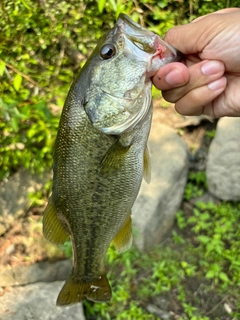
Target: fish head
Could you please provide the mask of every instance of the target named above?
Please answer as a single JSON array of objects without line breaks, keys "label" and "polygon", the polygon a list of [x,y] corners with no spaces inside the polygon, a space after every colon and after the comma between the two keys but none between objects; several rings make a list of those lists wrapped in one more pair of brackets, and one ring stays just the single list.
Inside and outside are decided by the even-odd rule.
[{"label": "fish head", "polygon": [[92,124],[106,134],[113,135],[119,135],[126,131],[134,130],[132,129],[145,118],[151,107],[151,78],[161,66],[171,62],[181,60],[182,55],[174,48],[164,41],[157,35],[136,23],[124,14],[120,14],[118,19],[113,28],[100,40],[98,44],[86,65],[91,71],[87,76],[91,79],[87,87],[84,108]]}]

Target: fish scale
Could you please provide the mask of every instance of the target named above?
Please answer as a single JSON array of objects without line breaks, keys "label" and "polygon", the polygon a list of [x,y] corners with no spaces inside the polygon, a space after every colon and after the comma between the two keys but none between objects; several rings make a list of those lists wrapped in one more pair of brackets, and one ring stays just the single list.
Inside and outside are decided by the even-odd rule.
[{"label": "fish scale", "polygon": [[163,41],[156,35],[132,21],[128,16],[121,14],[113,28],[100,41],[71,87],[62,112],[53,157],[53,183],[52,194],[49,200],[43,216],[43,232],[46,239],[57,244],[63,244],[70,235],[73,251],[73,266],[72,271],[59,294],[56,304],[62,306],[80,302],[86,299],[94,301],[108,301],[111,297],[111,289],[106,276],[104,266],[104,259],[111,241],[119,253],[128,249],[132,242],[131,219],[131,210],[138,193],[143,175],[148,182],[150,178],[150,166],[147,142],[151,124],[152,114],[151,91],[151,77],[162,65],[179,59],[177,52]]}]

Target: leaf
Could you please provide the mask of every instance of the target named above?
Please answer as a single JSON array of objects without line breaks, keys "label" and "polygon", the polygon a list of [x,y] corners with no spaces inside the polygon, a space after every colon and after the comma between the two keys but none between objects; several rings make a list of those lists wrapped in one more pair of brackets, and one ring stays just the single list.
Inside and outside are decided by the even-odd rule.
[{"label": "leaf", "polygon": [[16,76],[14,78],[13,82],[13,86],[16,91],[19,91],[20,88],[22,83],[22,76],[20,74],[16,74]]},{"label": "leaf", "polygon": [[4,61],[0,60],[0,76],[3,76],[5,69],[6,65]]},{"label": "leaf", "polygon": [[102,13],[105,5],[106,0],[99,0],[98,3],[98,9],[100,13]]},{"label": "leaf", "polygon": [[18,120],[17,117],[13,117],[11,120],[12,127],[15,132],[18,132],[19,128],[18,124]]},{"label": "leaf", "polygon": [[215,272],[211,270],[207,272],[205,276],[208,280],[209,279],[214,278],[216,274],[215,273]]},{"label": "leaf", "polygon": [[201,243],[206,244],[211,240],[210,237],[203,235],[198,236],[197,238]]},{"label": "leaf", "polygon": [[25,8],[29,10],[30,11],[31,11],[31,7],[27,4],[25,0],[21,0],[21,1]]},{"label": "leaf", "polygon": [[219,277],[222,281],[227,282],[229,282],[229,279],[227,274],[223,272],[220,272]]}]

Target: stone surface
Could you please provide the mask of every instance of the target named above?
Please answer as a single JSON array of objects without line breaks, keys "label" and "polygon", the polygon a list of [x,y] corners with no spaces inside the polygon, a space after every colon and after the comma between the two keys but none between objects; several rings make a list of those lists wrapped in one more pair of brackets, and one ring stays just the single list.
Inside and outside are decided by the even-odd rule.
[{"label": "stone surface", "polygon": [[22,287],[9,288],[9,291],[5,290],[2,296],[0,296],[0,319],[3,320],[70,320],[84,320],[85,318],[83,312],[82,304],[77,304],[67,307],[56,307],[56,301],[58,294],[62,287],[63,282],[42,283],[32,284]]},{"label": "stone surface", "polygon": [[24,285],[37,282],[51,282],[59,280],[65,280],[70,272],[71,271],[72,263],[70,260],[64,260],[62,261],[58,261],[54,263],[46,262],[42,262],[36,263],[32,265],[26,266],[19,266],[12,268],[6,269],[0,273],[0,287],[13,286]]},{"label": "stone surface", "polygon": [[173,128],[183,128],[189,126],[197,126],[203,121],[208,121],[213,122],[213,118],[211,116],[205,115],[200,115],[198,116],[182,116],[181,120],[173,126],[175,127]]},{"label": "stone surface", "polygon": [[154,314],[162,320],[173,320],[174,318],[171,313],[161,309],[154,305],[152,304],[148,304],[146,308],[147,310],[150,314]]},{"label": "stone surface", "polygon": [[209,190],[212,194],[223,200],[231,200],[236,201],[240,200],[240,118],[225,117],[220,119],[217,126],[216,134],[210,146],[208,156],[206,174],[207,172],[207,179]]},{"label": "stone surface", "polygon": [[173,224],[175,215],[180,206],[187,178],[188,168],[188,151],[186,143],[176,134],[174,130],[169,127],[153,122],[148,145],[149,147],[151,159],[151,182],[149,185],[143,181],[137,200],[134,205],[133,210],[133,225],[136,227],[137,233],[134,238],[135,243],[138,249],[146,251],[149,250],[161,242],[166,234],[171,228]]},{"label": "stone surface", "polygon": [[6,181],[0,182],[0,235],[4,234],[6,230],[14,224],[15,219],[16,219],[25,213],[32,203],[29,199],[29,193],[34,192],[41,190],[43,186],[51,177],[51,173],[44,173],[42,176],[37,174],[32,174],[30,171],[21,169],[15,174]]}]

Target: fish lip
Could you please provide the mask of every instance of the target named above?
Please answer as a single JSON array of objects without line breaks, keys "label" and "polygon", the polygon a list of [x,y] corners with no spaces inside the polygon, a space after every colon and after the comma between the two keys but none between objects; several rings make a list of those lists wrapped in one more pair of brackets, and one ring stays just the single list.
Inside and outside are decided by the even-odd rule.
[{"label": "fish lip", "polygon": [[[118,26],[120,26],[126,24],[134,27],[132,28],[138,30],[141,29],[139,30],[149,33],[153,33],[132,20],[130,17],[123,13],[120,13],[118,17],[117,22]],[[123,24],[122,22],[123,20]]]},{"label": "fish lip", "polygon": [[[156,34],[150,31],[131,20],[132,19],[124,14],[120,14],[115,26],[112,30],[111,38],[113,37],[114,43],[123,42],[119,47],[126,46],[128,50],[123,49],[124,56],[128,56],[132,54],[139,58],[139,61],[146,63],[146,68],[145,87],[149,85],[148,89],[152,83],[151,79],[160,67],[168,63],[181,60],[182,55],[179,55],[177,50],[163,40]],[[143,107],[135,114],[129,114],[129,117],[124,121],[119,124],[113,123],[112,125],[106,126],[100,121],[93,121],[92,117],[89,117],[93,124],[106,135],[119,135],[125,132],[132,130],[137,124],[141,122],[147,114],[151,106],[151,94],[148,94]],[[119,96],[101,88],[102,92],[113,99],[125,99],[133,102],[135,99]],[[132,113],[126,109],[125,111]]]},{"label": "fish lip", "polygon": [[[184,55],[175,48],[163,40],[158,35],[136,23],[129,17],[123,13],[119,13],[117,24],[120,32],[121,32],[130,40],[137,46],[136,43],[138,39],[140,44],[146,44],[154,51],[147,54],[152,55],[151,60],[158,57],[165,62],[161,65],[171,62],[180,61],[184,60]],[[148,43],[144,38],[145,37],[152,40]]]}]

